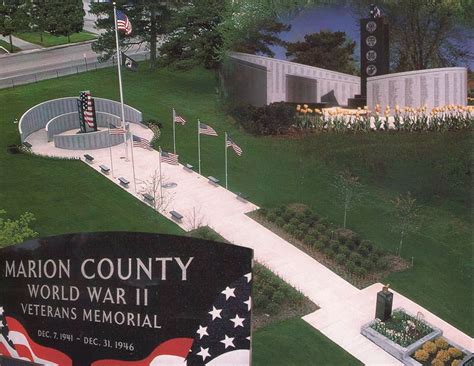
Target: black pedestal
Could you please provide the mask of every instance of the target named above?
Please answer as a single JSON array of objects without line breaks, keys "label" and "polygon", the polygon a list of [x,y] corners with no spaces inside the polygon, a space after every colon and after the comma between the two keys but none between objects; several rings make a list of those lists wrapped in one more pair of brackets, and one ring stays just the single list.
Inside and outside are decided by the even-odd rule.
[{"label": "black pedestal", "polygon": [[360,95],[357,95],[353,98],[349,98],[348,101],[348,106],[350,109],[354,109],[359,108],[357,107],[364,108],[366,105],[367,107],[367,98]]},{"label": "black pedestal", "polygon": [[376,312],[375,317],[381,320],[381,321],[385,321],[389,319],[390,318],[392,313],[393,298],[393,294],[394,293],[390,292],[379,291],[377,294]]}]

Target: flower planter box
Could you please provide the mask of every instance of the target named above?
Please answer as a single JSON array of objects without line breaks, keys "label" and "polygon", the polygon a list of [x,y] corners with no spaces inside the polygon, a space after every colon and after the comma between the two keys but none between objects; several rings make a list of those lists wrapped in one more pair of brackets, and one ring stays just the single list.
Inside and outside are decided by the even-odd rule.
[{"label": "flower planter box", "polygon": [[[454,342],[450,341],[449,339],[445,338],[448,343],[449,343],[450,347],[454,347],[458,349],[465,355],[466,355],[462,360],[459,366],[463,366],[469,359],[473,357],[473,354],[468,350],[461,346],[460,346]],[[410,356],[408,359],[403,361],[406,365],[415,366],[422,366],[422,363],[421,363],[414,358],[414,353],[417,351],[415,350]],[[450,360],[449,365],[452,364]]]},{"label": "flower planter box", "polygon": [[[426,342],[438,337],[442,335],[442,330],[439,329],[427,323],[433,330],[432,332],[415,342],[404,348],[370,327],[376,321],[374,320],[361,327],[361,334],[383,349],[394,357],[402,362],[406,365],[419,365],[419,363],[410,356]],[[413,317],[413,315],[401,308],[398,308],[393,311],[401,311]]]}]

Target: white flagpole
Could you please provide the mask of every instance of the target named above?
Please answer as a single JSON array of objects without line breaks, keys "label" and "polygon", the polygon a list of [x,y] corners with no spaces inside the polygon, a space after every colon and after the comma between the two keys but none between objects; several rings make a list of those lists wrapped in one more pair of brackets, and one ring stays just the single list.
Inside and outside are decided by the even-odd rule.
[{"label": "white flagpole", "polygon": [[[122,126],[125,130],[127,130],[126,126],[125,117],[124,107],[123,92],[121,72],[121,57],[119,45],[119,39],[117,23],[116,4],[114,1],[113,5],[114,9],[114,18],[116,45],[117,58],[117,62],[119,82],[119,86],[121,106]],[[125,160],[128,161],[128,152],[127,133],[124,134],[125,154]]]},{"label": "white flagpole", "polygon": [[224,142],[225,150],[225,179],[226,189],[228,189],[228,162],[227,149],[227,132],[225,132],[225,144]]},{"label": "white flagpole", "polygon": [[159,181],[160,187],[160,207],[162,204],[163,199],[162,186],[162,175],[161,158],[162,151],[161,149],[161,145],[159,148],[159,173],[160,177]]},{"label": "white flagpole", "polygon": [[175,110],[173,107],[173,140],[174,150],[174,154],[176,154],[176,139],[175,118]]},{"label": "white flagpole", "polygon": [[[131,148],[132,164],[133,178],[134,182],[135,194],[137,193],[136,180],[135,172],[134,157],[133,138],[133,134],[131,134]],[[126,133],[128,133],[127,131]]]},{"label": "white flagpole", "polygon": [[113,164],[112,151],[111,147],[112,147],[111,143],[110,126],[110,122],[108,125],[108,134],[109,148],[110,160],[112,175],[112,177],[115,177],[114,172]]},{"label": "white flagpole", "polygon": [[200,175],[201,173],[201,158],[200,141],[200,121],[198,118],[198,169]]}]

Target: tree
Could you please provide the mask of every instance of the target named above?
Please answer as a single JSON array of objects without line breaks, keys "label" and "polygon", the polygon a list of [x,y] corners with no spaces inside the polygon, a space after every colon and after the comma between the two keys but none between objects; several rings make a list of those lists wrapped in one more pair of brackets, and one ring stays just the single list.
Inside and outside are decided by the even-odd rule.
[{"label": "tree", "polygon": [[153,202],[150,202],[152,206],[155,210],[165,211],[174,198],[175,194],[171,194],[162,188],[162,187],[166,186],[166,177],[162,174],[161,176],[158,168],[153,173],[148,180],[139,182],[140,186],[139,193],[143,195],[146,194],[150,195],[153,199]]},{"label": "tree", "polygon": [[[158,39],[166,33],[166,27],[170,19],[172,10],[178,8],[183,1],[172,1],[138,0],[130,5],[125,5],[126,1],[117,1],[117,9],[124,11],[132,24],[133,29],[131,37],[119,36],[120,46],[125,51],[134,46],[139,47],[143,46],[150,50],[150,69],[155,68],[157,59],[157,47]],[[93,50],[100,55],[100,59],[104,61],[109,59],[116,53],[115,31],[114,24],[113,5],[110,3],[92,3],[90,12],[97,16],[96,27],[105,31],[92,46]]]},{"label": "tree", "polygon": [[252,54],[263,54],[272,57],[276,56],[269,46],[284,46],[285,42],[278,37],[279,33],[283,32],[287,32],[291,29],[291,25],[287,25],[272,19],[264,19],[257,27],[257,29],[248,32],[247,36],[233,46],[234,51]]},{"label": "tree", "polygon": [[399,194],[396,199],[392,201],[395,211],[394,213],[395,217],[392,229],[400,235],[400,239],[397,254],[401,257],[401,253],[404,239],[409,233],[414,232],[418,229],[417,223],[419,214],[419,208],[416,203],[416,199],[412,197],[410,191],[405,195]]},{"label": "tree", "polygon": [[49,14],[55,11],[55,7],[51,3],[46,0],[37,0],[29,3],[28,13],[30,17],[31,25],[30,23],[31,30],[39,32],[40,38],[41,43],[43,43],[43,34],[48,28]]},{"label": "tree", "polygon": [[287,49],[286,56],[291,58],[295,62],[303,64],[346,73],[354,74],[356,71],[354,57],[354,52],[356,43],[347,39],[345,32],[341,32],[321,31],[322,32],[309,34],[304,36],[304,41],[299,41],[291,43],[287,43]]},{"label": "tree", "polygon": [[0,34],[3,36],[8,36],[10,44],[10,52],[13,52],[13,48],[12,35],[13,33],[27,29],[29,25],[27,9],[27,5],[24,1],[18,0],[3,0],[0,4]]},{"label": "tree", "polygon": [[21,215],[19,219],[15,220],[2,218],[2,214],[3,215],[7,214],[5,210],[0,210],[0,247],[20,243],[27,239],[35,237],[38,235],[29,225],[36,220],[33,214],[27,212]]},{"label": "tree", "polygon": [[354,206],[358,201],[362,193],[362,186],[360,182],[358,177],[353,175],[350,171],[346,170],[336,176],[334,184],[335,188],[338,190],[344,209],[343,227],[345,230],[347,219],[347,214]]},{"label": "tree", "polygon": [[[474,13],[474,2],[462,0],[421,1],[417,0],[383,0],[378,3],[383,15],[387,17],[390,27],[390,33],[391,67],[397,72],[432,68],[453,66],[468,62],[474,55],[472,48],[468,47],[468,42],[474,38],[474,30],[472,16],[467,15]],[[359,0],[355,3],[357,17],[368,15],[369,4],[372,0]]]},{"label": "tree", "polygon": [[183,7],[174,13],[168,29],[169,31],[167,38],[161,49],[161,63],[164,65],[172,65],[178,68],[190,68],[197,65],[203,65],[207,68],[216,68],[219,64],[219,49],[222,44],[222,38],[219,29],[226,11],[226,1],[218,0],[200,0]]},{"label": "tree", "polygon": [[69,43],[71,34],[81,32],[83,29],[85,12],[83,8],[83,4],[82,0],[63,0],[60,5],[52,3],[48,5],[50,7],[49,11],[45,9],[48,13],[47,30],[52,34],[58,36],[67,36]]}]

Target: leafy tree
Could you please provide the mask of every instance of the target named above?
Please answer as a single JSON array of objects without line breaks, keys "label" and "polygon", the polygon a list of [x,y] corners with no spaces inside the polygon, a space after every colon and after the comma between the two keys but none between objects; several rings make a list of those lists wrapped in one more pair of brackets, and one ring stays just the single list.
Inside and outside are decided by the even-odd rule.
[{"label": "leafy tree", "polygon": [[3,215],[7,214],[4,210],[0,210],[0,247],[23,242],[27,239],[34,237],[38,235],[29,225],[36,220],[33,214],[27,212],[21,215],[19,219],[15,220],[2,218],[2,214]]},{"label": "leafy tree", "polygon": [[43,34],[48,28],[49,14],[55,11],[55,7],[52,3],[45,0],[36,0],[29,3],[28,14],[29,14],[31,23],[30,24],[31,30],[39,32],[40,38],[41,43],[43,43]]},{"label": "leafy tree", "polygon": [[291,25],[287,25],[272,19],[265,19],[258,25],[257,25],[255,30],[249,31],[247,35],[240,43],[236,43],[233,49],[234,51],[255,54],[263,54],[272,57],[276,56],[270,48],[270,46],[284,46],[285,42],[278,37],[279,33],[288,31],[291,29]]},{"label": "leafy tree", "polygon": [[416,199],[412,197],[410,191],[405,195],[401,194],[397,196],[395,200],[392,201],[395,211],[395,219],[392,228],[395,232],[399,233],[400,239],[397,254],[401,257],[401,253],[404,239],[409,233],[414,232],[418,229],[418,224],[419,208],[416,203]]},{"label": "leafy tree", "polygon": [[341,72],[354,74],[356,71],[354,57],[354,52],[356,43],[347,39],[345,32],[341,32],[321,31],[322,32],[309,34],[304,36],[304,41],[299,41],[291,43],[287,43],[287,50],[286,55],[291,58],[294,62]]},{"label": "leafy tree", "polygon": [[[382,11],[382,15],[387,17],[390,27],[390,43],[392,68],[396,71],[406,71],[440,67],[454,66],[464,62],[468,62],[474,55],[473,50],[466,46],[466,41],[474,39],[474,22],[469,14],[474,14],[474,2],[463,0],[448,0],[430,1],[408,0],[381,0],[378,4]],[[359,0],[354,3],[356,7],[356,15],[367,17],[369,5],[373,0]]]},{"label": "leafy tree", "polygon": [[[182,1],[174,1],[158,2],[154,0],[138,0],[130,5],[125,5],[126,1],[117,1],[117,9],[124,11],[132,24],[133,30],[131,37],[119,37],[120,47],[125,51],[133,46],[143,46],[150,50],[150,68],[155,68],[157,59],[157,47],[158,41],[166,32],[166,26],[170,19],[172,11],[178,9],[181,5]],[[110,3],[92,3],[90,12],[94,14],[98,17],[96,24],[97,28],[106,30],[92,46],[93,50],[100,55],[100,60],[107,60],[114,56],[116,51],[113,5]]]},{"label": "leafy tree", "polygon": [[48,4],[50,10],[43,9],[48,12],[47,29],[51,34],[59,36],[67,36],[69,43],[71,34],[81,32],[83,29],[85,12],[83,8],[83,4],[82,0],[63,0],[61,4],[53,3]]},{"label": "leafy tree", "polygon": [[347,214],[354,206],[359,200],[362,193],[362,186],[360,182],[358,177],[353,175],[350,171],[346,170],[336,176],[334,183],[335,188],[338,190],[344,209],[343,228],[346,228]]},{"label": "leafy tree", "polygon": [[0,4],[0,34],[3,36],[8,36],[10,44],[10,51],[13,52],[13,48],[12,35],[13,33],[27,29],[29,25],[27,9],[27,5],[24,1],[18,0],[3,0]]}]

